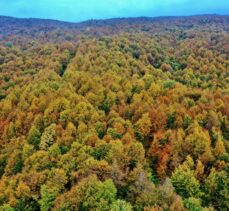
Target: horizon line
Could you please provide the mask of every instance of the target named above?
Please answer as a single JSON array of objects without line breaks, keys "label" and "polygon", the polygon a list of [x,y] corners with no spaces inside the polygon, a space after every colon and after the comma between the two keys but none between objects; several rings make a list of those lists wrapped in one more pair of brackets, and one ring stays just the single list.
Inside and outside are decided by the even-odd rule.
[{"label": "horizon line", "polygon": [[229,16],[229,14],[210,13],[209,13],[205,13],[201,14],[185,15],[170,15],[152,16],[139,16],[121,17],[115,17],[107,18],[93,19],[93,18],[80,21],[70,21],[58,19],[33,17],[21,17],[15,16],[1,15],[0,13],[0,19],[1,17],[17,19],[22,20],[38,20],[55,21],[69,23],[74,24],[78,24],[87,22],[92,21],[104,21],[118,19],[130,19],[147,18],[153,19],[162,18],[181,18],[190,17],[207,16]]}]

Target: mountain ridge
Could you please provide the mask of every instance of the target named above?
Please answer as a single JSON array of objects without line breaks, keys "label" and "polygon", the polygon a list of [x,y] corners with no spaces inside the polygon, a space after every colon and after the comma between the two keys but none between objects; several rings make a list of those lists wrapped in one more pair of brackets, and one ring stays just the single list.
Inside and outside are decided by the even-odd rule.
[{"label": "mountain ridge", "polygon": [[147,21],[169,20],[183,19],[196,18],[228,18],[229,20],[229,13],[228,15],[214,14],[200,14],[202,15],[198,15],[178,16],[158,16],[152,17],[148,16],[128,17],[120,17],[104,19],[89,19],[82,21],[75,21],[77,22],[71,21],[67,21],[54,19],[44,18],[21,18],[17,17],[0,15],[0,21],[4,20],[4,19],[8,21],[19,21],[34,22],[38,22],[42,21],[47,22],[58,23],[74,25],[79,25],[89,23],[107,22],[120,21],[124,21],[129,20],[136,21],[140,20]]}]

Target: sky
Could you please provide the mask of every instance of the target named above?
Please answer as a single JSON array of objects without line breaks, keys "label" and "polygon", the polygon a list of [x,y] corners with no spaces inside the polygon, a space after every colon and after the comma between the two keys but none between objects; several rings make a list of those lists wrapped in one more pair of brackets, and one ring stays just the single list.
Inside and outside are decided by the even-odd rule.
[{"label": "sky", "polygon": [[0,15],[10,16],[24,18],[37,18],[54,19],[74,22],[78,22],[90,19],[102,19],[120,17],[135,17],[146,16],[150,17],[163,16],[179,16],[186,15],[209,14],[229,14],[229,0],[0,0]]}]

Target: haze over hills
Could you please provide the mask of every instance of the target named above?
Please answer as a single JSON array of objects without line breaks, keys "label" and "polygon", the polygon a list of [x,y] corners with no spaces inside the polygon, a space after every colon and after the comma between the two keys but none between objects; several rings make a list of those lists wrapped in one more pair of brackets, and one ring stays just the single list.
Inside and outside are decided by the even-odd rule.
[{"label": "haze over hills", "polygon": [[201,15],[197,16],[151,18],[147,17],[133,18],[122,18],[103,20],[93,20],[77,23],[38,19],[22,19],[0,16],[0,211],[73,211],[78,210],[145,211],[178,210],[202,211],[227,210],[229,190],[228,164],[229,138],[229,15]]},{"label": "haze over hills", "polygon": [[228,22],[228,15],[206,14],[208,15],[181,16],[171,16],[149,17],[137,17],[123,18],[99,19],[93,19],[85,21],[79,22],[71,22],[56,20],[49,19],[31,18],[18,18],[7,16],[1,16],[0,14],[0,18],[1,24],[16,24],[14,25],[21,24],[32,24],[43,24],[53,26],[86,26],[92,24],[94,26],[107,24],[108,25],[127,23],[131,24],[139,23],[154,22],[167,21],[165,22],[171,21],[175,21],[181,19],[185,22],[186,20],[188,23],[188,19],[193,18],[198,22],[198,21],[203,23],[204,21],[209,22],[209,21],[218,22],[224,21]]},{"label": "haze over hills", "polygon": [[[156,17],[152,18],[150,17],[128,18],[116,18],[104,20],[90,20],[82,22],[76,23],[67,22],[54,20],[43,19],[25,18],[17,18],[4,16],[0,16],[0,31],[1,29],[0,40],[3,35],[17,34],[22,35],[26,31],[30,31],[32,36],[37,37],[41,32],[53,30],[64,30],[64,34],[65,33],[70,30],[73,33],[77,34],[82,33],[86,34],[103,35],[106,28],[106,33],[111,34],[115,33],[116,34],[122,31],[129,32],[130,30],[141,31],[145,31],[149,29],[143,27],[146,24],[150,25],[150,33],[160,33],[164,31],[172,29],[173,27],[177,27],[182,29],[185,27],[191,28],[192,26],[196,27],[200,27],[206,25],[211,22],[213,24],[217,25],[221,25],[221,27],[225,27],[224,30],[228,32],[229,15],[198,15],[196,16],[190,16],[178,17],[174,16],[168,17]],[[102,30],[97,30],[98,26]]]}]

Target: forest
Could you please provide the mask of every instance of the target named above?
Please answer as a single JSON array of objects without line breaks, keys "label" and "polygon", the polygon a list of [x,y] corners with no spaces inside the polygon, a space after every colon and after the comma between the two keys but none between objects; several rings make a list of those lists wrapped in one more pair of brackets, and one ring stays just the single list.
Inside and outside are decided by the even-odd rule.
[{"label": "forest", "polygon": [[225,211],[229,210],[229,49],[229,16],[206,15],[202,16],[146,18],[125,18],[102,20],[91,20],[79,23],[71,23],[58,21],[37,19],[22,19],[0,16],[0,211],[212,211],[216,210]]}]

